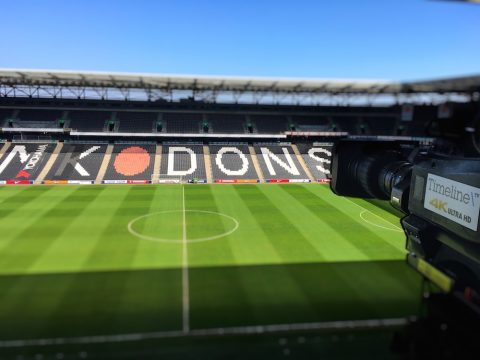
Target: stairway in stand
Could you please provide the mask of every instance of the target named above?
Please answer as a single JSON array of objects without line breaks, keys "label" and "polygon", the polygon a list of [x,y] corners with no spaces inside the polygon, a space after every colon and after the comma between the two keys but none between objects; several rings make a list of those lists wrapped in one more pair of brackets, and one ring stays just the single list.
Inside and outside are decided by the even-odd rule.
[{"label": "stairway in stand", "polygon": [[257,155],[253,146],[251,145],[249,145],[249,150],[252,160],[255,170],[257,174],[258,178],[262,183],[265,182],[264,176],[259,163],[258,160]]},{"label": "stairway in stand", "polygon": [[43,181],[52,167],[56,160],[63,147],[64,143],[62,142],[58,142],[55,148],[47,162],[45,166],[42,170],[37,178],[34,183],[37,184],[42,184]]},{"label": "stairway in stand", "polygon": [[6,141],[0,150],[0,159],[2,158],[5,152],[6,152],[10,145],[10,143],[8,140],[7,143]]},{"label": "stairway in stand", "polygon": [[208,146],[204,144],[203,149],[204,155],[204,159],[207,181],[207,183],[212,183],[213,181],[212,171],[210,155],[210,151]]},{"label": "stairway in stand", "polygon": [[291,146],[296,156],[304,171],[308,177],[312,182],[315,182],[315,179],[311,173],[303,157],[297,147],[296,144],[292,144]]},{"label": "stairway in stand", "polygon": [[95,181],[96,184],[101,184],[102,181],[107,170],[108,165],[110,161],[112,152],[113,150],[113,144],[109,144],[107,147],[106,152],[104,157],[100,168]]}]

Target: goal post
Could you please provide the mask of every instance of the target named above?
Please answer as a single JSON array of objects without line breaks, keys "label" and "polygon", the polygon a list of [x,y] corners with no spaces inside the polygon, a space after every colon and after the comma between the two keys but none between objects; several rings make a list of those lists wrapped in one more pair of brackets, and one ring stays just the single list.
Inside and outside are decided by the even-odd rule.
[{"label": "goal post", "polygon": [[183,183],[183,176],[179,175],[180,176],[174,176],[166,174],[152,174],[151,179],[151,183],[154,184],[167,184],[165,183],[174,184],[178,184]]}]

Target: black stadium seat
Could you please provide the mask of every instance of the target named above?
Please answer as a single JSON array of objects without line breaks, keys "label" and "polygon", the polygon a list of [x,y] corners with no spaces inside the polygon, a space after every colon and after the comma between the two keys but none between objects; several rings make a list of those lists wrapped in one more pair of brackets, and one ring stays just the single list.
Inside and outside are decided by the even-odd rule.
[{"label": "black stadium seat", "polygon": [[207,118],[211,128],[214,133],[245,133],[245,129],[246,119],[245,115],[235,114],[208,114]]},{"label": "black stadium seat", "polygon": [[201,126],[203,118],[202,114],[188,113],[163,113],[162,121],[166,122],[167,131],[170,133],[199,133]]},{"label": "black stadium seat", "polygon": [[104,130],[106,122],[111,119],[111,112],[107,111],[91,111],[82,110],[78,111],[70,111],[68,116],[70,120],[70,124],[69,127],[80,131],[96,132]]},{"label": "black stadium seat", "polygon": [[155,123],[158,117],[158,113],[154,112],[117,112],[117,120],[119,121],[119,125],[118,132],[152,132]]}]

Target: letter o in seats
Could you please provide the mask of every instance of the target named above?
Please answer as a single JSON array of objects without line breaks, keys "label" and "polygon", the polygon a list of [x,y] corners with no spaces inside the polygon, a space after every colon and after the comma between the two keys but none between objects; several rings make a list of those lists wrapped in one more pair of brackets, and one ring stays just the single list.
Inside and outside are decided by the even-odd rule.
[{"label": "letter o in seats", "polygon": [[[218,167],[224,174],[231,176],[240,176],[245,174],[248,170],[248,166],[249,166],[247,157],[236,147],[222,147],[218,152],[215,159]],[[238,170],[231,170],[226,168],[222,162],[222,158],[225,153],[232,153],[237,154],[240,158],[242,162],[242,167]]]},{"label": "letter o in seats", "polygon": [[147,150],[141,147],[136,146],[132,146],[124,149],[116,156],[114,163],[114,167],[117,173],[127,176],[132,176],[140,174],[145,171],[148,167],[150,163],[150,156]]}]

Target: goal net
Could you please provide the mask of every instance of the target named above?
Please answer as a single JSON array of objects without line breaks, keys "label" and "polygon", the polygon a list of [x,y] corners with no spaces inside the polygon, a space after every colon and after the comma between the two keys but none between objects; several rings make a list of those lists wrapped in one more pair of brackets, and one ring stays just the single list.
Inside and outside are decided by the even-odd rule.
[{"label": "goal net", "polygon": [[183,182],[183,176],[175,176],[164,174],[152,174],[151,180],[152,184],[161,184],[163,183],[178,184]]}]

